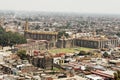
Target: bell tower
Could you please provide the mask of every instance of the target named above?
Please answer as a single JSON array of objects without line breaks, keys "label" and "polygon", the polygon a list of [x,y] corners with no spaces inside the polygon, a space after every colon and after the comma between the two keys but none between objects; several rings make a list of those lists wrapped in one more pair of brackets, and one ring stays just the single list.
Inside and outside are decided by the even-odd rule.
[{"label": "bell tower", "polygon": [[28,39],[29,37],[30,39],[30,34],[27,32],[29,31],[28,24],[28,20],[26,20],[24,27],[24,37]]}]

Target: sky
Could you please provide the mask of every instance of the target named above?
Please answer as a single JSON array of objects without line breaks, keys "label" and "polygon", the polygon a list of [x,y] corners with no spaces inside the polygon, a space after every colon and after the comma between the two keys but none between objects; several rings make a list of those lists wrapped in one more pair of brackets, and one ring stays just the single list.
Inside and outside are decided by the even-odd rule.
[{"label": "sky", "polygon": [[48,11],[53,12],[69,12],[84,13],[103,13],[108,14],[106,13],[111,14],[120,14],[120,0],[0,0],[0,10],[18,10],[33,11],[45,11],[50,12]]}]

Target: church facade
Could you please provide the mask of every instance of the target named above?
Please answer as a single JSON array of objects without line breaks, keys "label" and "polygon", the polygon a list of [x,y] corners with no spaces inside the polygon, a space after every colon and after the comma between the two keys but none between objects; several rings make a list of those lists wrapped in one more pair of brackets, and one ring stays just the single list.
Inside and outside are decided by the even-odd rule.
[{"label": "church facade", "polygon": [[64,37],[65,38],[58,39],[58,32],[46,31],[30,30],[29,31],[28,22],[26,21],[24,33],[24,35],[27,39],[42,40],[46,40],[50,43],[47,44],[51,46],[50,48],[54,47],[55,49],[55,47],[60,48],[68,48],[77,46],[81,47],[96,48],[96,49],[101,48],[106,48],[106,46],[110,45],[116,47],[119,45],[119,39],[114,37],[110,38],[106,37],[102,38],[104,37],[96,37],[95,35],[95,31],[94,34],[92,37],[88,37],[74,38],[70,38],[68,39]]}]

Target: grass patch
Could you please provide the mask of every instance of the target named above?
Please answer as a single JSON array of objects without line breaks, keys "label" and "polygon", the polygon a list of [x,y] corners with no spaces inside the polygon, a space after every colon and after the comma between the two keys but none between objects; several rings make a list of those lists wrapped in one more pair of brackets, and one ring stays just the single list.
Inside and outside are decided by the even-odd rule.
[{"label": "grass patch", "polygon": [[93,49],[90,48],[78,47],[76,48],[65,48],[53,49],[49,50],[50,53],[55,53],[53,54],[60,53],[73,53],[77,51],[88,51]]},{"label": "grass patch", "polygon": [[61,69],[54,67],[53,66],[53,71],[60,71]]}]

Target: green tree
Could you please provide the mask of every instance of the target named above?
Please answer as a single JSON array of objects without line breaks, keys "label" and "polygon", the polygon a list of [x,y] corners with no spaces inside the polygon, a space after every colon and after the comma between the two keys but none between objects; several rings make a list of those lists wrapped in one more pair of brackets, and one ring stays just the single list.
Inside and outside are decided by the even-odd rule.
[{"label": "green tree", "polygon": [[114,79],[116,80],[120,80],[120,71],[118,69],[118,71],[114,73]]},{"label": "green tree", "polygon": [[120,33],[119,31],[116,35],[120,37]]},{"label": "green tree", "polygon": [[88,66],[87,66],[85,70],[85,71],[89,71],[93,70],[93,68]]},{"label": "green tree", "polygon": [[5,31],[0,25],[0,34],[3,34]]},{"label": "green tree", "polygon": [[69,36],[69,34],[64,31],[60,31],[59,33],[58,31],[58,38],[60,38],[64,35],[67,39]]},{"label": "green tree", "polygon": [[36,25],[35,28],[37,30],[41,27],[38,25]]},{"label": "green tree", "polygon": [[12,46],[16,44],[22,44],[27,42],[25,38],[23,37],[25,36],[23,36],[18,33],[9,32],[5,32],[5,31],[1,26],[0,29],[0,44],[2,47],[7,46]]},{"label": "green tree", "polygon": [[88,55],[93,55],[93,53],[91,52],[87,52]]},{"label": "green tree", "polygon": [[88,54],[84,51],[80,51],[78,55],[81,56],[86,55]]},{"label": "green tree", "polygon": [[104,52],[103,57],[107,58],[108,56],[109,58],[109,54],[106,52]]},{"label": "green tree", "polygon": [[21,50],[17,52],[17,54],[20,58],[24,60],[27,59],[26,50]]}]

